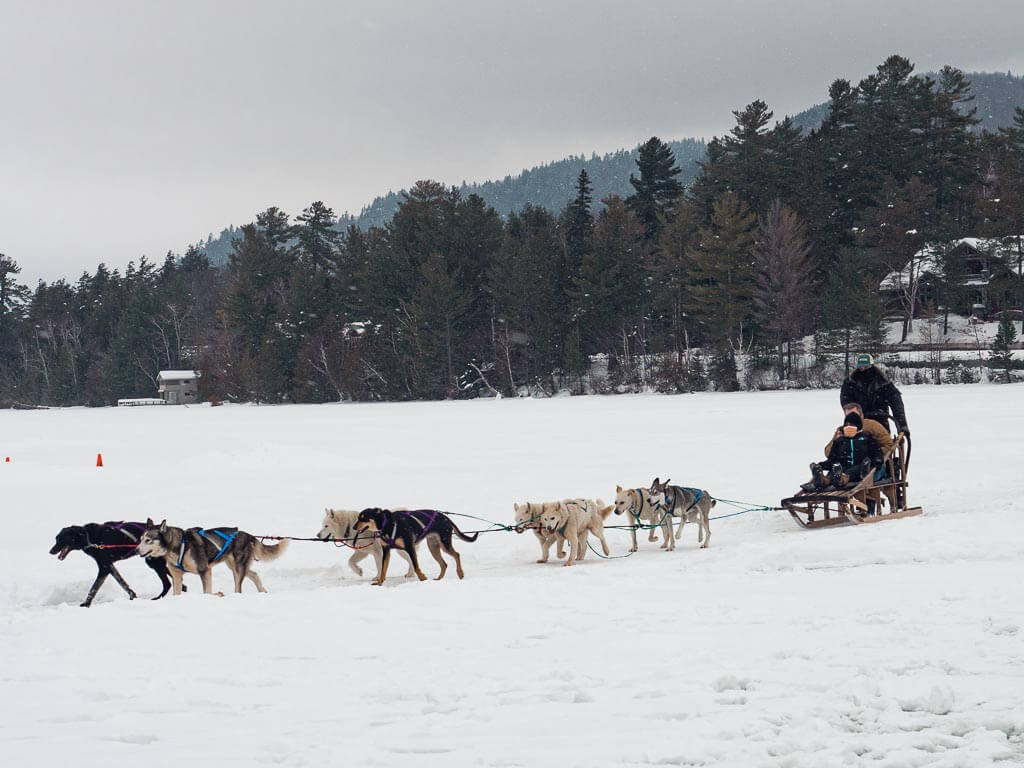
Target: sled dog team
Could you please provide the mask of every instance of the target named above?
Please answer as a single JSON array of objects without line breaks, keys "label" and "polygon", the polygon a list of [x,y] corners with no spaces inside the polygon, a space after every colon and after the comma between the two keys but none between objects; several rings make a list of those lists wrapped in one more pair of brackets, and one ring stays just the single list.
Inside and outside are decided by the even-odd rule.
[{"label": "sled dog team", "polygon": [[[171,588],[176,596],[186,590],[182,579],[186,572],[199,575],[204,593],[212,593],[212,567],[224,563],[234,576],[234,592],[241,593],[243,580],[250,579],[260,592],[267,592],[253,566],[253,562],[277,559],[287,547],[288,539],[269,546],[247,532],[231,527],[183,529],[149,519],[145,522],[111,522],[63,528],[50,551],[62,561],[71,550],[81,550],[94,559],[99,572],[82,606],[88,607],[107,576],[111,574],[132,600],[137,597],[113,564],[138,553],[158,575],[163,589],[156,599],[161,599]],[[687,522],[697,523],[700,548],[710,546],[710,513],[716,502],[706,490],[676,486],[656,478],[649,488],[616,489],[615,503],[607,506],[602,500],[577,498],[558,501],[515,503],[513,530],[520,534],[532,529],[542,551],[537,563],[547,563],[551,547],[556,545],[556,556],[567,566],[584,559],[591,534],[598,540],[605,556],[611,554],[603,529],[611,514],[625,519],[631,534],[631,552],[637,552],[637,527],[648,528],[650,541],[657,541],[656,528],[662,531],[661,549],[674,550]],[[426,509],[415,510],[370,508],[359,511],[327,508],[317,538],[343,542],[354,550],[347,564],[359,577],[364,574],[358,563],[372,555],[378,570],[372,584],[383,585],[393,549],[408,563],[406,577],[427,578],[420,567],[416,546],[423,541],[441,569],[437,579],[445,577],[448,566],[441,553],[453,559],[459,579],[465,577],[460,554],[452,545],[453,537],[473,543],[480,533],[466,534],[442,511]]]}]

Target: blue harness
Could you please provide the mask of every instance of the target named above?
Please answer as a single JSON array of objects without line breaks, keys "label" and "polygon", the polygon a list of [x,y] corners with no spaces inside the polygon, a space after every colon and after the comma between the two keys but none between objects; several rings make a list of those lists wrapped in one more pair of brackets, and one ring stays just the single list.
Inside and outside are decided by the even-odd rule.
[{"label": "blue harness", "polygon": [[[208,532],[204,529],[200,528],[194,530],[201,537],[215,546],[218,546],[218,542],[212,539],[208,534],[214,534],[224,541],[217,554],[210,560],[210,565],[215,564],[222,557],[236,537],[238,532],[236,531],[228,533],[221,529],[213,529]],[[183,561],[186,549],[187,536],[183,536],[177,563],[175,563],[175,567],[180,570],[184,571]]]}]

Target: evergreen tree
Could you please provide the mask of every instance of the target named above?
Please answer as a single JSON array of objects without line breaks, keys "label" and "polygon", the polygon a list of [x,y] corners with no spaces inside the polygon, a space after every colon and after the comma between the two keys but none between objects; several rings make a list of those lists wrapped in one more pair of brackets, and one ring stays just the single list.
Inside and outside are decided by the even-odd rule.
[{"label": "evergreen tree", "polygon": [[630,183],[635,191],[626,200],[627,207],[633,212],[644,227],[647,240],[655,239],[660,229],[661,219],[667,216],[676,200],[683,192],[682,185],[676,177],[681,173],[671,149],[657,137],[652,137],[639,147],[636,163],[639,171],[639,178],[630,173]]},{"label": "evergreen tree", "polygon": [[1003,371],[1005,383],[1011,383],[1014,364],[1012,349],[1017,337],[1016,329],[1005,312],[1003,317],[1000,321],[996,336],[995,336],[990,354],[990,359],[993,366]]},{"label": "evergreen tree", "polygon": [[690,345],[687,311],[690,303],[689,285],[693,268],[687,252],[695,246],[701,218],[697,205],[681,197],[677,202],[669,221],[662,230],[656,247],[649,252],[646,265],[651,284],[651,304],[658,317],[666,321],[671,346],[679,363],[683,362],[684,352],[688,358]]},{"label": "evergreen tree", "polygon": [[751,341],[752,299],[755,275],[751,250],[756,222],[756,217],[735,193],[728,192],[713,204],[710,225],[700,229],[696,244],[688,252],[692,266],[690,293],[694,314],[702,326],[704,339],[710,346],[730,357],[745,350]]}]

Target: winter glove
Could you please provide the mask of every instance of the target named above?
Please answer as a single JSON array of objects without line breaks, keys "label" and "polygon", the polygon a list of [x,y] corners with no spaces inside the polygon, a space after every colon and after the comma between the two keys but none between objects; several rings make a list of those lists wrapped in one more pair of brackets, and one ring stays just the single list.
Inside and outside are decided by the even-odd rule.
[{"label": "winter glove", "polygon": [[909,427],[905,424],[898,426],[898,431],[903,433],[908,437],[910,436],[910,432]]}]

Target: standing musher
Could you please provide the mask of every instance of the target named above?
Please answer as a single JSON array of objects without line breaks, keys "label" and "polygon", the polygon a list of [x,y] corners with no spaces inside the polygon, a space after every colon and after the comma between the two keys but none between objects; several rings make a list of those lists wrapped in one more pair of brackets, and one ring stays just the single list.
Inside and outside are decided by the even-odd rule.
[{"label": "standing musher", "polygon": [[893,383],[874,364],[872,356],[866,353],[860,353],[856,359],[856,367],[841,387],[840,396],[841,405],[845,407],[852,402],[861,406],[864,418],[876,421],[888,430],[891,409],[891,418],[895,421],[897,433],[910,434],[901,393]]}]

